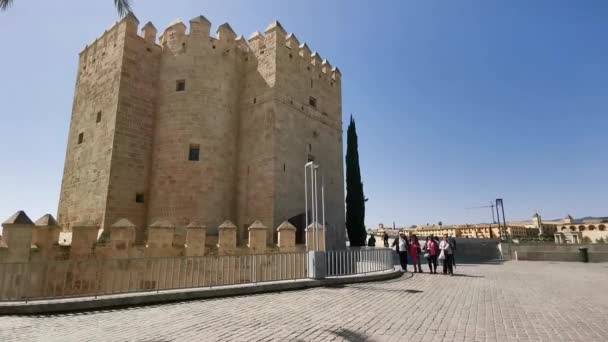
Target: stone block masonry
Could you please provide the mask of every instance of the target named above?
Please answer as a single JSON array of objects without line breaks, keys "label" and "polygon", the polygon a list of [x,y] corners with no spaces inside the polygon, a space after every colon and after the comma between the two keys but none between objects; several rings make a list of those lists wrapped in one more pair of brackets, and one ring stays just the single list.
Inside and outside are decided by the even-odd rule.
[{"label": "stone block masonry", "polygon": [[[267,246],[277,242],[277,225],[288,220],[296,229],[296,240],[304,241],[304,164],[312,159],[323,167],[326,182],[327,248],[343,247],[345,239],[342,128],[341,72],[285,30],[278,21],[271,23],[263,33],[256,32],[248,40],[236,34],[227,22],[219,26],[214,37],[210,37],[211,24],[203,15],[191,19],[188,27],[178,19],[164,30],[156,44],[157,30],[151,23],[145,24],[139,36],[137,18],[129,14],[81,52],[58,213],[59,225],[69,232],[83,222],[109,232],[111,225],[124,218],[135,227],[136,244],[146,240],[154,245],[157,236],[168,227],[185,227],[193,222],[199,227],[206,227],[207,243],[218,240],[218,227],[226,220],[234,221],[236,244],[246,245],[252,224],[259,219],[268,229],[254,232],[257,243],[265,241],[258,236],[265,232]],[[189,253],[199,254],[204,248],[196,245]],[[192,230],[187,235],[201,235]],[[151,226],[159,232],[147,231]],[[81,253],[88,252],[85,244]]]}]

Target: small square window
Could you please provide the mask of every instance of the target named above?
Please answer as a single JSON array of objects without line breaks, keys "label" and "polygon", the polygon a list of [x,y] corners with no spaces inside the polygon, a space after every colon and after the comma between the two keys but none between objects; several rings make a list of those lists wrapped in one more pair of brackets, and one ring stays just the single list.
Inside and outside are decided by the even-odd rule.
[{"label": "small square window", "polygon": [[78,144],[82,144],[84,140],[84,133],[79,133],[78,138]]},{"label": "small square window", "polygon": [[176,91],[185,91],[185,84],[186,84],[185,80],[178,80],[176,83]]},{"label": "small square window", "polygon": [[316,98],[315,98],[311,96],[310,98],[309,96],[309,103],[312,107],[316,107],[317,106],[317,102]]},{"label": "small square window", "polygon": [[313,155],[309,154],[308,157],[308,162],[312,162],[310,161],[314,162],[315,161],[315,157]]},{"label": "small square window", "polygon": [[102,122],[101,121],[102,113],[103,112],[99,111],[96,116],[96,123]]},{"label": "small square window", "polygon": [[199,161],[200,157],[200,145],[190,145],[189,152],[189,161]]},{"label": "small square window", "polygon": [[144,203],[144,194],[142,193],[136,193],[136,195],[135,199],[136,203]]}]

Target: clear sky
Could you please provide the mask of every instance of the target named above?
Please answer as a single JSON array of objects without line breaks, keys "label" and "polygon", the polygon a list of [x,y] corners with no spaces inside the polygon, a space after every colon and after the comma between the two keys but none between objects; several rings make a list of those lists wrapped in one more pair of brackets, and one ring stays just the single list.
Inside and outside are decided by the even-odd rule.
[{"label": "clear sky", "polygon": [[[141,26],[150,20],[161,31],[178,16],[186,21],[203,13],[213,24],[212,30],[227,20],[237,33],[248,36],[255,30],[263,31],[272,20],[279,19],[288,32],[292,32],[342,71],[344,123],[352,112],[357,122],[362,173],[367,201],[366,223],[370,228],[378,223],[405,225],[443,222],[447,224],[490,221],[489,209],[468,210],[464,207],[484,205],[498,197],[504,198],[507,219],[529,219],[536,210],[545,218],[560,218],[565,216],[608,215],[608,1],[482,1],[344,1],[226,1],[132,1]],[[28,1],[16,0],[14,6],[0,16],[0,221],[22,208],[34,219],[48,212],[55,214],[57,209],[79,52],[118,19],[111,0]]]}]

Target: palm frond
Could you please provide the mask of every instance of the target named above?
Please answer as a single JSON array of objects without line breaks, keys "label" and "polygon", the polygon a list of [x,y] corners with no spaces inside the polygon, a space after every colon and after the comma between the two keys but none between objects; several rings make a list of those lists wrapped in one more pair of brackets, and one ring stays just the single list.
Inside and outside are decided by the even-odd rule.
[{"label": "palm frond", "polygon": [[0,10],[5,10],[12,5],[13,0],[0,0]]},{"label": "palm frond", "polygon": [[[129,0],[114,0],[116,8],[118,12],[119,16],[123,17],[128,14],[131,10],[131,1]],[[2,1],[6,1],[4,0],[0,0],[0,2]],[[12,0],[7,0],[10,1]]]}]

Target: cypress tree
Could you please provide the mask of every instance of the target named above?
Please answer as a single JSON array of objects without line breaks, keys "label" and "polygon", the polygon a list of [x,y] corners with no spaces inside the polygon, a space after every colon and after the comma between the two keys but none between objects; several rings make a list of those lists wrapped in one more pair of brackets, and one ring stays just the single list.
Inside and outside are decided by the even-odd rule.
[{"label": "cypress tree", "polygon": [[347,132],[346,172],[346,226],[348,235],[350,242],[350,246],[364,246],[366,239],[366,232],[364,224],[365,214],[365,200],[361,178],[358,149],[358,140],[356,130],[355,122],[351,115],[350,121]]}]

